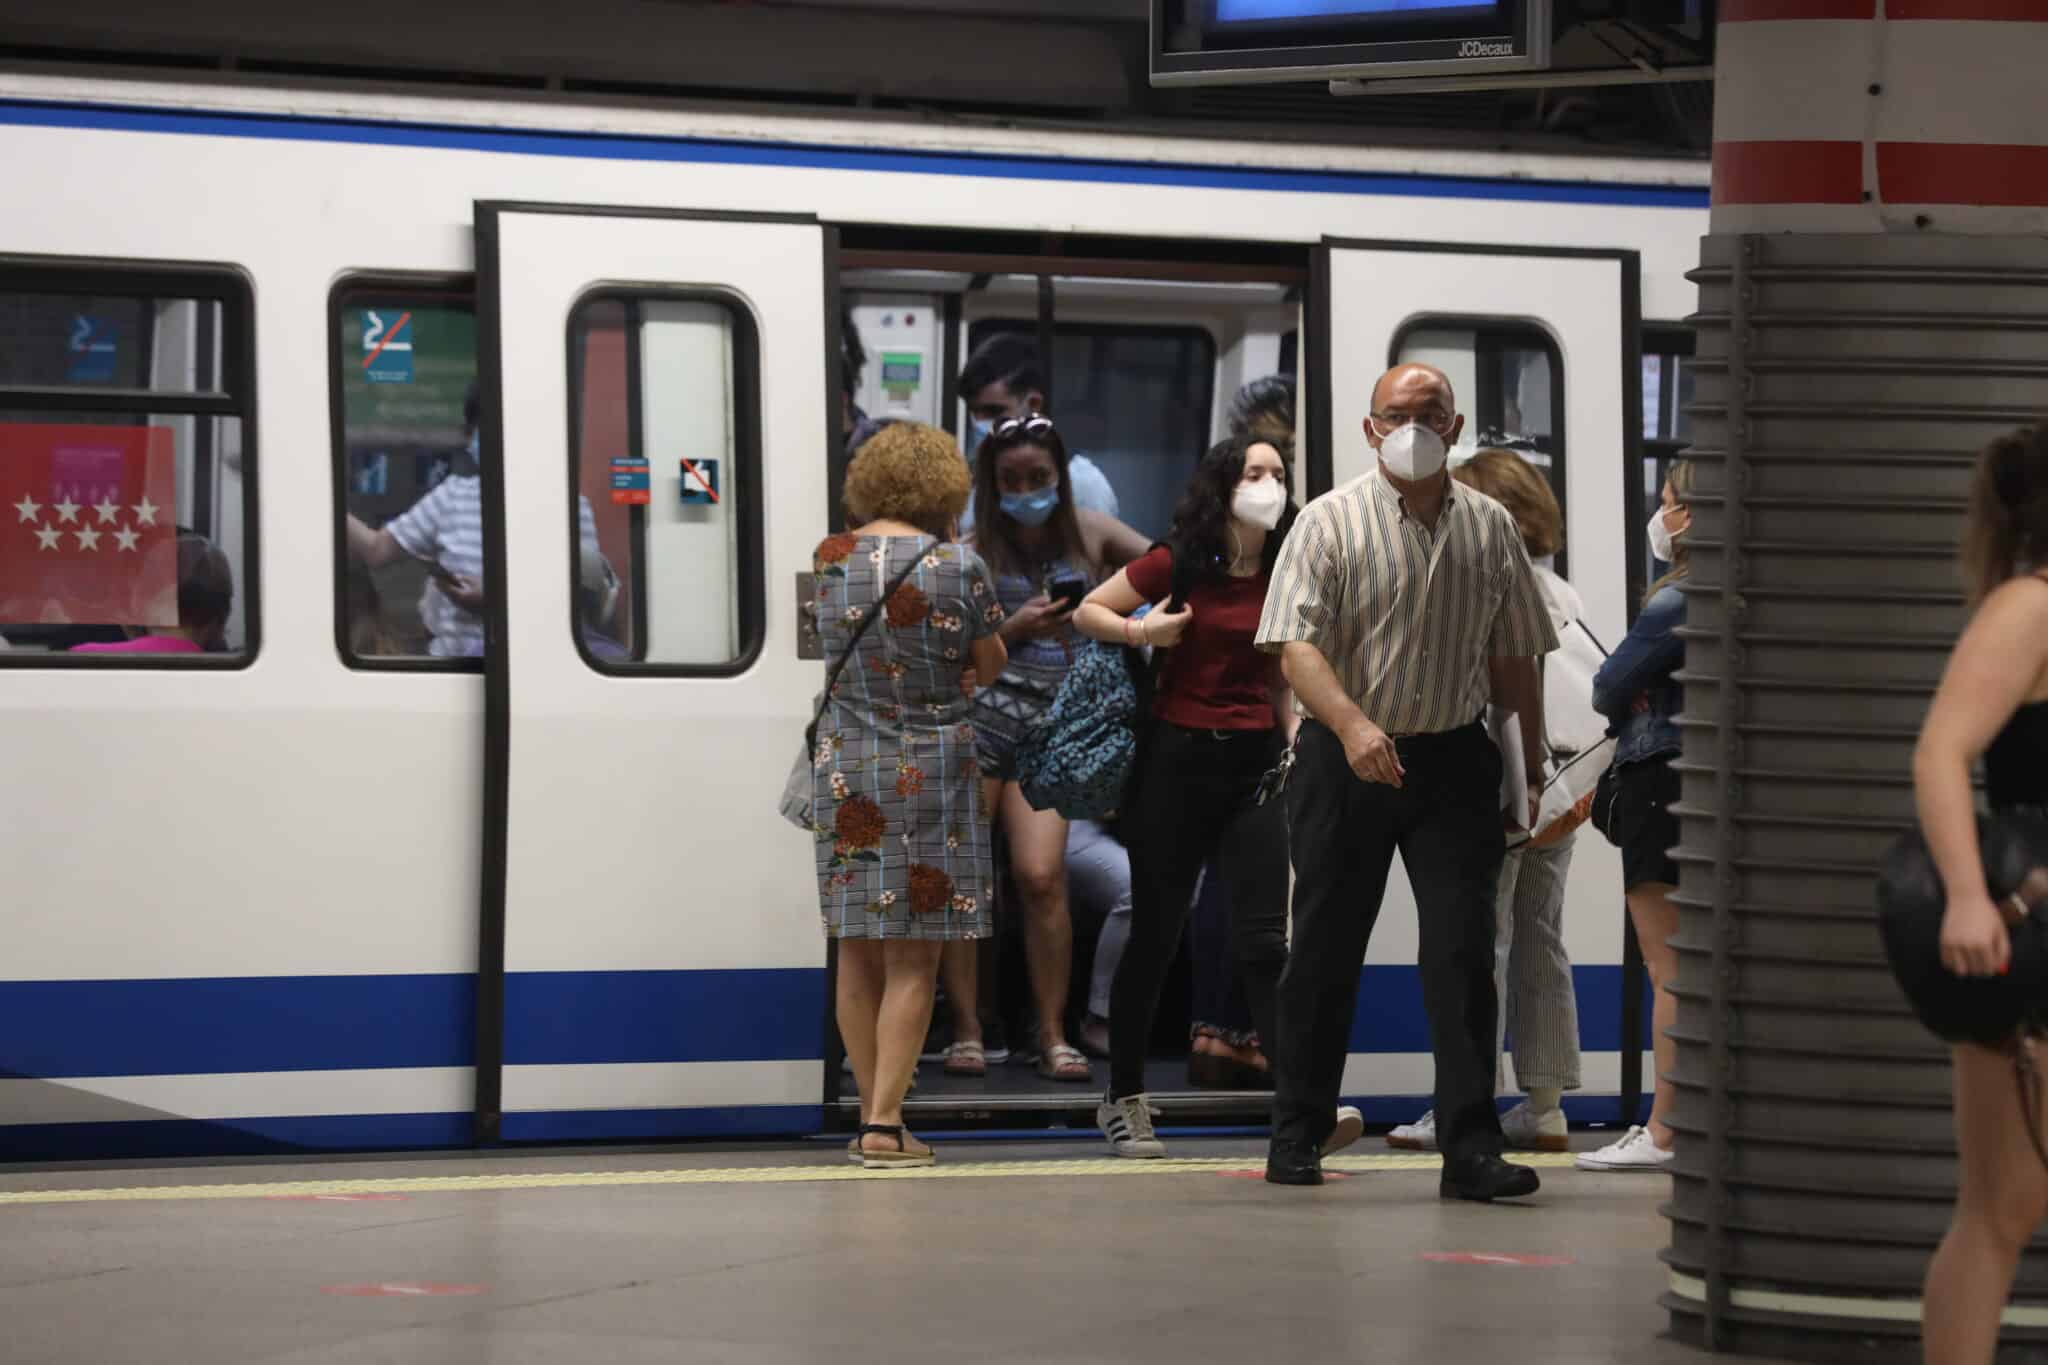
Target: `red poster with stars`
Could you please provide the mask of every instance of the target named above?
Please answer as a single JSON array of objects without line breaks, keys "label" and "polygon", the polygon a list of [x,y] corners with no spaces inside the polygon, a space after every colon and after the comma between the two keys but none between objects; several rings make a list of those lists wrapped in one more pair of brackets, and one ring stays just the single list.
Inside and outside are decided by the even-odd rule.
[{"label": "red poster with stars", "polygon": [[173,627],[178,624],[174,433],[167,427],[0,423],[0,620],[12,624],[97,624]]}]

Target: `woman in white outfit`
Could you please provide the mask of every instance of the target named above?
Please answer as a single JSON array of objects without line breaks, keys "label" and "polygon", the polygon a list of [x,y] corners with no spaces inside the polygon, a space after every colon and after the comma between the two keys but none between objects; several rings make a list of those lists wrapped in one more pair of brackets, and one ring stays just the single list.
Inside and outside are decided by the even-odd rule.
[{"label": "woman in white outfit", "polygon": [[[1501,1034],[1512,1039],[1516,1081],[1528,1097],[1501,1117],[1504,1139],[1512,1150],[1565,1151],[1569,1138],[1560,1096],[1581,1084],[1575,991],[1562,931],[1564,892],[1576,836],[1575,826],[1511,848],[1504,859],[1498,885],[1495,983]],[[1453,478],[1504,504],[1516,519],[1560,640],[1575,639],[1567,628],[1584,617],[1584,606],[1576,591],[1548,567],[1563,540],[1562,513],[1543,475],[1510,450],[1486,449],[1453,470]],[[1590,673],[1566,646],[1543,660],[1546,728],[1553,748],[1599,745],[1607,722],[1590,708]],[[1389,1133],[1388,1145],[1409,1150],[1435,1150],[1434,1112]],[[1506,729],[1495,728],[1510,786],[1526,791],[1519,737],[1509,716]],[[1526,811],[1526,801],[1504,799],[1504,811]]]}]

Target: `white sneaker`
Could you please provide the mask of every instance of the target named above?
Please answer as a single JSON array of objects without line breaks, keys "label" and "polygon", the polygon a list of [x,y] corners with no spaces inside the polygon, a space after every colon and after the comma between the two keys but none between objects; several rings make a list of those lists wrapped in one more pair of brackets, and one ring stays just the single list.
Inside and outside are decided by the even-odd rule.
[{"label": "white sneaker", "polygon": [[1357,1107],[1345,1105],[1337,1107],[1334,1126],[1321,1145],[1321,1155],[1328,1156],[1354,1143],[1363,1134],[1364,1124],[1362,1113]]},{"label": "white sneaker", "polygon": [[1510,1150],[1561,1152],[1569,1149],[1568,1125],[1560,1107],[1541,1112],[1535,1110],[1525,1100],[1501,1116],[1501,1125],[1506,1145]]},{"label": "white sneaker", "polygon": [[1389,1147],[1403,1150],[1420,1151],[1437,1151],[1437,1141],[1435,1117],[1433,1110],[1426,1113],[1416,1122],[1396,1127],[1387,1136],[1386,1140]]},{"label": "white sneaker", "polygon": [[1651,1172],[1665,1170],[1675,1159],[1675,1151],[1658,1147],[1647,1128],[1636,1126],[1629,1129],[1619,1140],[1599,1150],[1579,1155],[1575,1164],[1580,1170],[1609,1172]]},{"label": "white sneaker", "polygon": [[1157,1159],[1166,1156],[1166,1147],[1155,1135],[1147,1097],[1141,1094],[1114,1101],[1105,1094],[1097,1109],[1097,1125],[1117,1155],[1137,1159]]}]

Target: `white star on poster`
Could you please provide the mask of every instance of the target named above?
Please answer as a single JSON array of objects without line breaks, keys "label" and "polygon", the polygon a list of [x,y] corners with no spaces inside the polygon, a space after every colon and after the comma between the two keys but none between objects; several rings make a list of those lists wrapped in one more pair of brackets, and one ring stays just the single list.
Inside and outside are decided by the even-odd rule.
[{"label": "white star on poster", "polygon": [[98,514],[102,527],[112,525],[118,519],[120,508],[110,499],[103,497],[102,501],[95,506],[93,510]]},{"label": "white star on poster", "polygon": [[20,523],[32,523],[36,521],[41,511],[41,505],[25,494],[21,501],[13,506],[18,511]]},{"label": "white star on poster", "polygon": [[40,543],[39,550],[51,550],[58,549],[61,534],[56,528],[37,528],[35,533]]},{"label": "white star on poster", "polygon": [[133,529],[117,529],[114,533],[119,551],[127,552],[136,550],[139,534]]},{"label": "white star on poster", "polygon": [[134,506],[135,517],[138,525],[145,525],[152,526],[156,524],[156,514],[159,509],[149,501],[146,494],[142,501]]},{"label": "white star on poster", "polygon": [[80,505],[70,501],[68,495],[63,500],[53,506],[59,521],[69,522],[74,520],[76,514],[80,509]]},{"label": "white star on poster", "polygon": [[82,550],[96,550],[101,532],[93,529],[80,529],[72,533],[76,536],[78,543],[78,548]]}]

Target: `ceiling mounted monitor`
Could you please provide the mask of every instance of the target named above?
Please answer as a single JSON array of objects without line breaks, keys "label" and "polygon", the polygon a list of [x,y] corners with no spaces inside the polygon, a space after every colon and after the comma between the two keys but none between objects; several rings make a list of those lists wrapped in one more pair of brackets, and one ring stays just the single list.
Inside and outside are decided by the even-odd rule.
[{"label": "ceiling mounted monitor", "polygon": [[1485,74],[1541,70],[1550,63],[1551,0],[1261,0],[1152,0],[1150,74],[1153,85],[1233,84]]}]

